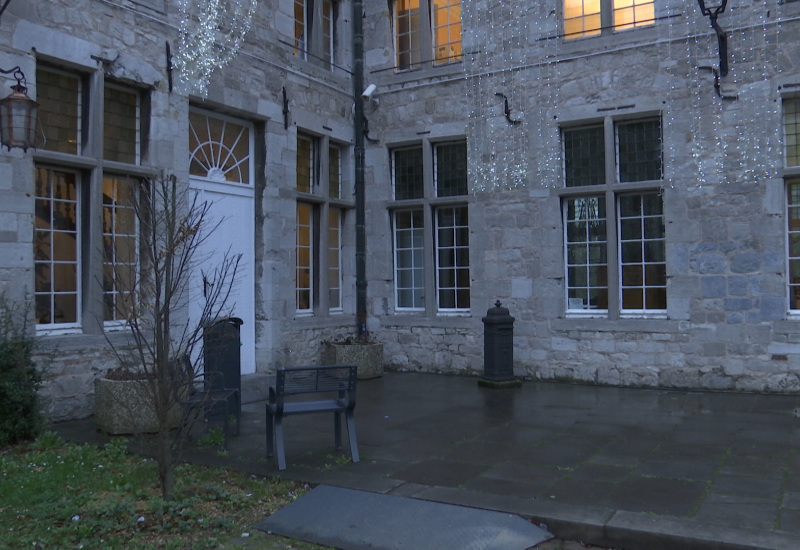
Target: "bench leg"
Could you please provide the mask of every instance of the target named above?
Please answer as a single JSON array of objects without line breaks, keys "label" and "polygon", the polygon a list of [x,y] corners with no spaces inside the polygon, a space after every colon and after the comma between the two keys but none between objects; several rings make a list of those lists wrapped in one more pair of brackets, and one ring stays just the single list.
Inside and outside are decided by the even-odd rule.
[{"label": "bench leg", "polygon": [[346,414],[346,421],[352,459],[353,462],[356,463],[360,461],[357,444],[356,435],[355,422],[354,418],[353,411],[347,411]]},{"label": "bench leg", "polygon": [[282,417],[275,417],[275,435],[277,451],[278,466],[279,470],[286,470],[286,465],[283,434]]},{"label": "bench leg", "polygon": [[273,451],[274,445],[274,424],[273,417],[267,405],[266,418],[266,453],[267,457],[272,457],[274,453]]},{"label": "bench leg", "polygon": [[334,412],[334,422],[335,444],[335,450],[342,450],[341,435],[341,412]]}]

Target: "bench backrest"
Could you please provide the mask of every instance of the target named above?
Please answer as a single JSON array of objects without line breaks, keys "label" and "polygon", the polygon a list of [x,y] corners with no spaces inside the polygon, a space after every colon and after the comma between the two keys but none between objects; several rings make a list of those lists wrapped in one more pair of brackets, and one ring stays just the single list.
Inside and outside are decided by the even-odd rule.
[{"label": "bench backrest", "polygon": [[357,365],[325,365],[323,366],[299,367],[287,367],[277,369],[277,373],[275,389],[278,395],[286,395],[335,391],[342,392],[347,391],[354,392],[357,379]]}]

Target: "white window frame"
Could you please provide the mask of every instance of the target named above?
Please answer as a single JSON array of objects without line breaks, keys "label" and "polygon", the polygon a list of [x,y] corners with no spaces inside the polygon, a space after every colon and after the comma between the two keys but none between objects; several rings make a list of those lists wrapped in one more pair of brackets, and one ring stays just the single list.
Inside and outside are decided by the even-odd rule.
[{"label": "white window frame", "polygon": [[[392,235],[394,294],[394,309],[396,313],[421,313],[427,316],[464,315],[470,312],[470,307],[444,307],[440,302],[441,291],[455,289],[469,291],[468,299],[471,304],[471,288],[466,286],[440,287],[440,251],[438,235],[438,213],[440,209],[465,207],[468,217],[470,200],[466,183],[463,193],[440,197],[437,192],[436,171],[438,148],[455,144],[467,147],[464,139],[445,139],[432,141],[427,139],[418,144],[391,149],[391,173],[394,199],[389,204],[390,216],[392,223]],[[419,196],[398,199],[396,157],[400,151],[421,150],[422,163],[421,169],[422,179]],[[422,226],[413,225],[412,230],[422,234],[421,244],[412,239],[412,246],[399,249],[397,244],[401,242],[398,233],[398,214],[421,211]],[[416,299],[412,298],[412,306],[401,305],[400,292],[410,290],[415,297],[419,290],[423,304],[416,303]],[[399,257],[401,253],[410,254],[411,264],[405,266]],[[411,285],[400,286],[399,282],[409,276],[406,271],[411,271]],[[469,242],[460,247],[469,260]],[[419,287],[419,269],[423,272],[424,287]],[[471,267],[466,265],[468,281]],[[465,150],[462,162],[467,162]],[[421,258],[421,266],[417,263]]]},{"label": "white window frame", "polygon": [[[660,114],[643,113],[622,118],[605,117],[602,121],[604,168],[603,182],[570,187],[565,175],[564,186],[554,192],[561,197],[563,228],[564,263],[565,277],[564,292],[565,314],[570,317],[596,317],[613,319],[624,318],[666,318],[668,314],[668,294],[666,308],[623,309],[623,274],[620,205],[620,198],[626,196],[642,196],[662,192],[665,177],[663,131]],[[577,308],[577,302],[570,299],[570,289],[584,287],[571,285],[569,269],[571,264],[568,256],[570,243],[567,234],[569,214],[568,205],[571,200],[601,196],[605,202],[605,240],[595,242],[603,242],[605,247],[607,308],[594,308],[591,303],[582,303]],[[651,121],[659,119],[661,152],[660,179],[621,182],[618,129],[621,124]],[[587,124],[576,123],[562,127],[562,132],[597,126],[598,121],[591,121]],[[665,223],[664,205],[661,201],[661,214],[662,230]],[[664,251],[664,262],[666,271],[668,265]],[[654,288],[662,288],[662,285],[650,285]],[[565,164],[566,168],[567,157],[565,152]],[[666,241],[664,236],[664,245],[666,250]],[[630,284],[625,288],[634,288]],[[597,263],[588,265],[603,265]]]},{"label": "white window frame", "polygon": [[[295,311],[298,316],[321,316],[342,314],[348,309],[344,281],[348,266],[344,261],[345,254],[347,223],[350,217],[348,213],[353,207],[352,197],[343,195],[346,188],[345,173],[346,145],[332,140],[328,137],[315,135],[309,132],[299,131],[296,138],[296,177],[299,184],[299,169],[301,165],[300,143],[308,145],[308,189],[295,187],[296,205],[307,204],[311,211],[310,242],[312,246],[309,252],[310,268],[310,298],[308,307],[300,308],[298,271],[295,276]],[[333,232],[331,226],[331,210],[339,211],[338,232]],[[339,304],[331,306],[331,291],[338,292]],[[338,269],[337,283],[331,285],[330,274]],[[338,170],[329,160],[335,153],[338,158]],[[296,238],[295,268],[299,269],[297,248],[300,244]],[[338,250],[338,260],[333,262],[334,249]],[[338,187],[338,196],[332,196],[334,187]]]},{"label": "white window frame", "polygon": [[[142,134],[141,115],[146,111],[143,106],[146,96],[143,90],[107,80],[101,70],[85,73],[67,70],[47,64],[37,66],[37,80],[46,72],[56,75],[64,75],[77,80],[75,104],[70,103],[76,112],[75,134],[60,138],[76,141],[76,147],[68,152],[44,145],[33,152],[34,167],[76,174],[79,193],[77,198],[81,236],[79,243],[78,288],[79,292],[75,323],[36,323],[37,332],[49,334],[80,333],[94,334],[121,328],[119,320],[105,320],[104,309],[105,292],[102,285],[104,261],[103,240],[103,182],[105,177],[129,178],[133,181],[154,177],[158,171],[141,165],[143,143],[147,136]],[[104,158],[105,150],[104,134],[108,129],[104,124],[105,94],[107,89],[116,89],[134,93],[137,99],[136,112],[135,162],[127,163]],[[40,106],[40,115],[45,133],[58,128],[59,118],[47,119],[44,108]],[[45,83],[37,82],[37,89],[42,95],[39,102],[45,105]],[[61,112],[63,105],[59,97],[56,112]],[[94,132],[88,140],[86,132]],[[51,140],[51,144],[57,144],[60,140]],[[55,126],[50,127],[50,119]]]},{"label": "white window frame", "polygon": [[[58,261],[53,253],[47,261],[35,259],[35,266],[46,266],[50,274],[50,284],[46,292],[34,291],[36,302],[43,298],[47,297],[51,314],[50,322],[43,323],[37,322],[37,330],[61,333],[79,332],[82,326],[83,300],[83,245],[84,237],[82,228],[83,224],[81,174],[75,170],[43,165],[39,165],[35,169],[45,171],[51,180],[53,175],[59,174],[70,174],[75,180],[75,196],[74,200],[53,197],[52,187],[49,183],[50,191],[48,197],[35,195],[35,202],[46,201],[49,205],[48,218],[53,219],[54,203],[59,202],[72,204],[75,212],[75,230],[74,235],[75,261]],[[56,288],[56,265],[74,264],[75,290],[75,322],[56,323],[52,315],[58,308],[55,300],[58,295],[67,293]],[[51,251],[55,252],[57,235],[71,232],[52,229],[54,224],[50,223],[46,229],[34,228],[34,242],[41,236],[48,235]]]},{"label": "white window frame", "polygon": [[[392,226],[394,258],[394,286],[395,310],[399,312],[425,312],[425,300],[426,296],[425,281],[425,256],[424,235],[425,231],[424,220],[421,226],[416,226],[414,222],[419,216],[414,216],[415,212],[424,219],[424,208],[413,208],[409,209],[398,209],[392,212]],[[411,218],[408,227],[398,228],[398,216],[408,214]],[[403,305],[407,300],[401,298],[401,294],[410,293],[411,305]],[[400,246],[401,242],[408,242],[409,246]],[[407,239],[401,238],[401,231],[406,235]],[[409,284],[401,285],[401,281],[409,281]]]},{"label": "white window frame", "polygon": [[[117,262],[116,257],[109,260],[104,253],[103,266],[128,265],[132,267],[133,281],[139,280],[140,272],[140,264],[139,249],[140,241],[139,237],[140,231],[139,222],[134,204],[129,205],[115,205],[113,209],[116,214],[120,210],[128,210],[133,222],[133,234],[117,232],[115,223],[110,233],[103,232],[103,238],[110,237],[115,241],[117,237],[132,238],[134,259],[133,263],[123,262]],[[113,280],[113,287],[111,291],[104,289],[104,298],[110,294],[115,296],[115,307],[111,319],[104,318],[105,325],[109,328],[117,327],[122,329],[126,324],[126,319],[118,317],[119,310],[116,306],[116,299],[122,294],[128,292],[132,297],[135,290],[135,284],[128,288],[118,286],[116,276]],[[141,185],[127,177],[107,174],[104,177],[104,188],[106,178],[125,185]],[[103,203],[104,216],[109,207]],[[139,189],[135,189],[132,193],[138,193]],[[138,196],[134,197],[133,201],[139,200]],[[115,222],[118,216],[114,216]],[[116,252],[116,246],[113,251]]]}]

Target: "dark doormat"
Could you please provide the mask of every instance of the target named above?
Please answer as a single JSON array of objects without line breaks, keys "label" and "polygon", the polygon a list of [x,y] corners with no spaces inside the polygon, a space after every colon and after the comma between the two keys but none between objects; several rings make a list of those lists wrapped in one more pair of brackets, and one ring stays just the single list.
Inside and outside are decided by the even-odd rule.
[{"label": "dark doormat", "polygon": [[319,486],[256,525],[257,529],[288,537],[346,550],[525,550],[554,537],[549,533],[516,515],[396,496],[324,486]]}]

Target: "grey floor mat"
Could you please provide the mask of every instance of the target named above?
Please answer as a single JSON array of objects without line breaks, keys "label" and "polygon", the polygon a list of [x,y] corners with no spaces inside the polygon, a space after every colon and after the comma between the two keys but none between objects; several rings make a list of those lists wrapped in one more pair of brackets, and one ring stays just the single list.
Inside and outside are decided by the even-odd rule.
[{"label": "grey floor mat", "polygon": [[319,486],[254,526],[261,530],[314,543],[347,550],[525,550],[553,537],[548,532],[515,515],[389,495],[324,486]]}]

